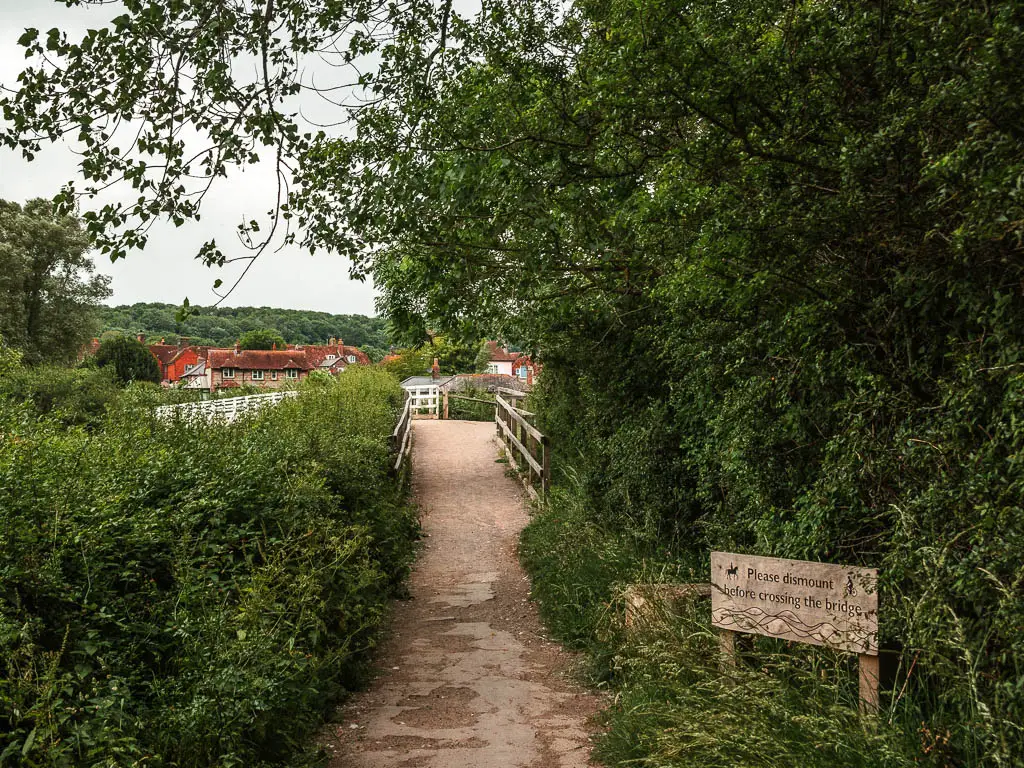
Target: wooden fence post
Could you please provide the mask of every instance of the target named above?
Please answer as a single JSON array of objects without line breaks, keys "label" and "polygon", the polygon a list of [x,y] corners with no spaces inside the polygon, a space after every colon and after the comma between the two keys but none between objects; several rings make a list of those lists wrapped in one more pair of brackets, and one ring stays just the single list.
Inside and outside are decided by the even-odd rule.
[{"label": "wooden fence post", "polygon": [[549,439],[546,435],[541,438],[541,446],[543,453],[541,462],[543,468],[541,480],[541,484],[542,494],[546,495],[549,491],[550,487],[551,463],[550,462],[550,443]]},{"label": "wooden fence post", "polygon": [[862,715],[876,714],[879,709],[879,655],[859,654],[859,679],[860,711]]},{"label": "wooden fence post", "polygon": [[443,393],[443,419],[448,421],[449,417],[449,394],[447,390]]}]

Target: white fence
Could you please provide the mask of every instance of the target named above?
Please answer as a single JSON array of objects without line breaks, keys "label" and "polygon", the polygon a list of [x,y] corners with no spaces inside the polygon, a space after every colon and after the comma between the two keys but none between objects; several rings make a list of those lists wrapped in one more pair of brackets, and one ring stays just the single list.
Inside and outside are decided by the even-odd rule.
[{"label": "white fence", "polygon": [[265,406],[275,404],[287,398],[297,396],[298,391],[278,391],[270,393],[164,406],[160,406],[155,409],[157,417],[170,419],[175,417],[196,418],[206,419],[221,418],[227,422],[231,422],[241,415],[252,412]]},{"label": "white fence", "polygon": [[439,385],[422,385],[405,387],[410,397],[410,406],[413,416],[421,416],[425,414],[431,418],[439,418]]}]

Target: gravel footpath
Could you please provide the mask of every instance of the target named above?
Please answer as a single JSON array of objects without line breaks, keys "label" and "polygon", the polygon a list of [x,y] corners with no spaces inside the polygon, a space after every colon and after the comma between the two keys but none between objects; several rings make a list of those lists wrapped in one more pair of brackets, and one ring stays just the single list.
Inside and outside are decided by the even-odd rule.
[{"label": "gravel footpath", "polygon": [[353,696],[321,740],[332,755],[331,768],[581,768],[589,763],[591,720],[601,701],[572,683],[565,675],[571,659],[559,646],[544,639],[534,606],[528,599],[529,583],[516,558],[517,536],[529,518],[520,485],[505,475],[506,464],[499,462],[493,423],[419,420],[414,422],[413,487],[426,537],[410,583],[412,599],[396,603],[390,637],[378,659],[380,673],[368,691]]}]

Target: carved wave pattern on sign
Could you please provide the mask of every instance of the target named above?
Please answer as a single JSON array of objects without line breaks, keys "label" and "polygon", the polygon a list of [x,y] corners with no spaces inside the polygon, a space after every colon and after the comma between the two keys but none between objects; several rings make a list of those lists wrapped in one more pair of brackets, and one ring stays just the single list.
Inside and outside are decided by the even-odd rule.
[{"label": "carved wave pattern on sign", "polygon": [[811,625],[806,624],[796,615],[790,611],[768,614],[757,606],[746,609],[729,611],[721,609],[714,611],[714,623],[721,628],[737,631],[751,631],[760,630],[762,634],[773,635],[781,634],[777,623],[784,624],[785,631],[803,639],[812,639],[826,645],[862,645],[866,648],[870,646],[874,633],[848,626],[842,630],[827,622]]}]

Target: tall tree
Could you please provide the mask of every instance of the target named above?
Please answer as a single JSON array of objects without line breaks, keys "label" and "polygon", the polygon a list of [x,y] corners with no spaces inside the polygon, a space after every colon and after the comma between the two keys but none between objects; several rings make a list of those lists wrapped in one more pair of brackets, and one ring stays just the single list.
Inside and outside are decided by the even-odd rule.
[{"label": "tall tree", "polygon": [[96,363],[100,368],[111,367],[117,380],[124,384],[135,382],[143,382],[160,383],[160,369],[157,360],[146,346],[134,338],[122,336],[113,336],[103,340],[95,356]]},{"label": "tall tree", "polygon": [[286,349],[287,345],[284,339],[278,331],[271,329],[254,329],[241,335],[238,342],[241,349],[252,350],[269,350],[273,349],[282,350]]},{"label": "tall tree", "polygon": [[11,345],[21,349],[28,363],[72,361],[81,346],[99,329],[95,311],[100,301],[110,295],[109,277],[97,274],[89,255],[90,239],[78,217],[57,214],[51,202],[35,198],[24,205],[0,200],[0,332]]}]

